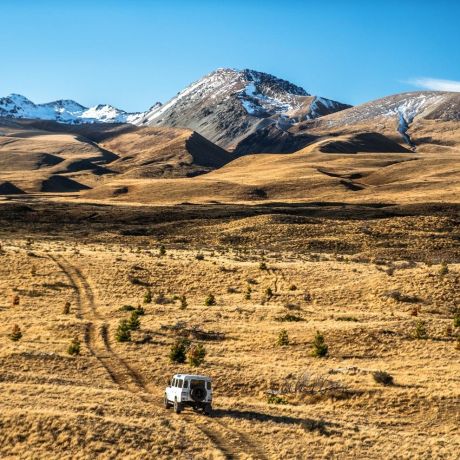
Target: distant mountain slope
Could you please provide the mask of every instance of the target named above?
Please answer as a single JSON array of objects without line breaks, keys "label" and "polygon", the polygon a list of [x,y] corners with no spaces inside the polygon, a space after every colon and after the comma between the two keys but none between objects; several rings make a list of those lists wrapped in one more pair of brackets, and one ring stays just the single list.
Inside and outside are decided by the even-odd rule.
[{"label": "distant mountain slope", "polygon": [[0,117],[50,120],[69,124],[102,122],[117,123],[125,123],[135,122],[140,114],[136,113],[128,113],[109,105],[99,105],[89,108],[71,100],[60,100],[48,103],[40,104],[35,104],[24,96],[17,94],[12,94],[6,97],[0,98]]},{"label": "distant mountain slope", "polygon": [[[421,139],[416,132],[430,120],[436,121],[439,127],[446,123],[458,123],[460,119],[460,93],[429,91],[420,91],[393,95],[350,108],[338,113],[328,115],[312,122],[308,121],[302,122],[292,128],[291,132],[303,135],[307,133],[314,135],[329,133],[335,133],[356,132],[368,130],[379,132],[384,135],[391,136],[400,142],[414,147]],[[437,127],[431,126],[432,133],[436,134]],[[449,128],[459,130],[454,125]],[[441,138],[436,142],[442,142]]]},{"label": "distant mountain slope", "polygon": [[304,89],[291,83],[268,74],[247,69],[241,71],[230,69],[218,69],[187,87],[163,106],[154,107],[133,123],[142,125],[182,127],[192,129],[218,145],[230,150],[235,149],[240,141],[257,130],[272,126],[278,131],[284,131],[297,122],[312,119],[350,107],[341,103],[309,95]]}]

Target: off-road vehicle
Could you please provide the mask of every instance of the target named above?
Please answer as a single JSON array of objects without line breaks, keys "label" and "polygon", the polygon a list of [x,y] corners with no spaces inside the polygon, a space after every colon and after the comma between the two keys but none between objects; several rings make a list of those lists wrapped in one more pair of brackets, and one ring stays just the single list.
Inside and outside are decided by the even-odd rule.
[{"label": "off-road vehicle", "polygon": [[210,415],[212,411],[212,389],[211,378],[206,376],[185,374],[175,374],[172,378],[169,384],[166,388],[164,398],[164,404],[165,408],[174,407],[174,411],[178,414],[186,407],[191,407],[195,410],[202,410],[205,415]]}]

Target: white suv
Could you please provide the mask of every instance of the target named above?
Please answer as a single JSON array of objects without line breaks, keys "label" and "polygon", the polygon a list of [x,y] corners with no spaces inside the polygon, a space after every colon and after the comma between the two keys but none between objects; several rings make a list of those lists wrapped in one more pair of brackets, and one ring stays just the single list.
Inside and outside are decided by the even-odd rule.
[{"label": "white suv", "polygon": [[185,406],[189,406],[196,410],[202,410],[205,415],[210,415],[212,410],[212,389],[211,378],[199,375],[181,374],[175,374],[172,378],[165,391],[164,400],[164,405],[167,409],[173,406],[176,413],[179,414]]}]

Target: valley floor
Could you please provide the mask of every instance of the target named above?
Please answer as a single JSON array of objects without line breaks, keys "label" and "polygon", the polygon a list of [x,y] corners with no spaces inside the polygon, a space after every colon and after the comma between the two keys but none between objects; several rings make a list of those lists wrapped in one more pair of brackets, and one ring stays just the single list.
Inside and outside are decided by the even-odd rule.
[{"label": "valley floor", "polygon": [[[457,207],[413,209],[347,208],[341,205],[251,208],[195,207],[161,209],[53,204],[29,201],[2,204],[0,221],[0,457],[4,458],[192,458],[225,459],[386,458],[455,459],[460,449],[460,351],[453,319],[460,302],[459,212]],[[189,409],[178,415],[161,407],[164,388],[172,373],[196,372],[213,377],[215,414],[210,419]],[[169,362],[170,347],[181,336],[203,343],[208,354],[199,369]],[[120,320],[127,318],[126,304],[146,310],[130,343],[118,343],[114,336]],[[318,330],[323,335],[330,354],[323,358],[312,357],[312,343]],[[302,374],[309,378],[304,392],[277,393],[285,383],[300,382]],[[376,371],[387,371],[394,379],[393,385],[382,385],[373,378]],[[74,337],[81,342],[81,356],[70,356],[66,350]],[[16,323],[24,335],[16,342],[9,338]],[[281,330],[287,331],[288,345],[276,344]],[[217,305],[204,306],[207,295],[214,294]],[[181,308],[180,296],[186,296],[187,308]],[[146,291],[152,292],[152,302],[145,303]]]}]

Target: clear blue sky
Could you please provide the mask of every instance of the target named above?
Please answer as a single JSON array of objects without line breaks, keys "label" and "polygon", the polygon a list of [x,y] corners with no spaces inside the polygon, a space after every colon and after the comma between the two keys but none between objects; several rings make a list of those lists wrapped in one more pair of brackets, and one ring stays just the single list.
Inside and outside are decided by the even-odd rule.
[{"label": "clear blue sky", "polygon": [[86,105],[109,103],[129,111],[144,110],[158,100],[164,102],[188,84],[218,67],[250,68],[270,73],[302,86],[310,93],[354,104],[398,92],[424,87],[460,89],[460,1],[398,1],[320,1],[190,0],[186,1],[32,0],[0,0],[0,43],[1,49],[0,96],[15,92],[23,94],[36,102],[44,102],[60,98],[70,98]]}]

